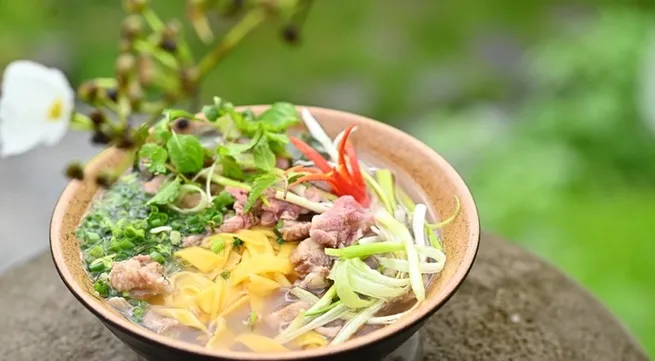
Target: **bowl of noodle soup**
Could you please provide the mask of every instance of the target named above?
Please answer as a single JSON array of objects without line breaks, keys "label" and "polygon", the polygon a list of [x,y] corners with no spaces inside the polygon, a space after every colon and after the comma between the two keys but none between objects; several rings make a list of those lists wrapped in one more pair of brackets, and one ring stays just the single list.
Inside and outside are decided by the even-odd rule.
[{"label": "bowl of noodle soup", "polygon": [[[133,161],[125,151],[109,147],[88,163],[84,180],[71,182],[64,190],[53,212],[50,233],[51,253],[59,275],[72,294],[114,334],[137,353],[151,360],[298,360],[381,358],[402,345],[453,295],[473,265],[479,242],[479,218],[469,189],[453,167],[426,145],[397,129],[368,118],[336,110],[313,107],[296,107],[299,117],[311,116],[312,122],[303,121],[284,130],[299,153],[289,153],[289,162],[261,174],[257,139],[278,139],[266,130],[218,149],[214,163],[206,162],[194,176],[163,170],[155,190],[147,191],[156,175],[128,174],[107,190],[100,189],[93,178],[105,169]],[[252,178],[247,174],[237,182],[230,172],[231,160],[254,162]],[[237,107],[257,119],[272,106]],[[169,130],[184,143],[183,132],[179,122],[167,125]],[[166,148],[174,162],[174,146]],[[151,154],[145,165],[152,166],[155,157]],[[309,130],[309,138],[298,135]],[[334,140],[332,150],[326,139]]]}]

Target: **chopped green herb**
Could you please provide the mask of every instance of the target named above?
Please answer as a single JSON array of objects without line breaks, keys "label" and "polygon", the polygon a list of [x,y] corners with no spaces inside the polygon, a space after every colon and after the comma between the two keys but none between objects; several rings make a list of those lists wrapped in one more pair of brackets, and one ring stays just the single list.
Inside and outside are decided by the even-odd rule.
[{"label": "chopped green herb", "polygon": [[88,250],[87,255],[92,258],[95,259],[102,257],[105,255],[104,249],[99,245],[97,245]]},{"label": "chopped green herb", "polygon": [[222,252],[224,250],[225,246],[225,242],[222,238],[218,238],[214,240],[213,240],[210,248],[213,253],[218,254]]},{"label": "chopped green herb", "polygon": [[244,241],[238,237],[234,236],[233,239],[233,246],[238,248],[244,244]]},{"label": "chopped green herb", "polygon": [[167,224],[169,218],[167,214],[162,212],[155,211],[155,212],[150,213],[150,214],[147,219],[146,219],[150,228],[154,228],[163,226]]},{"label": "chopped green herb", "polygon": [[185,174],[195,173],[199,171],[203,168],[205,154],[204,149],[197,137],[190,135],[181,135],[173,134],[172,138],[169,138],[166,144],[170,159],[171,162],[178,172]]},{"label": "chopped green herb", "polygon": [[178,245],[181,243],[182,239],[181,233],[178,231],[172,231],[169,236],[170,240],[173,245]]},{"label": "chopped green herb", "polygon": [[181,181],[178,177],[176,179],[162,186],[156,195],[146,203],[149,205],[154,204],[164,205],[172,203],[176,201],[180,193],[181,185]]},{"label": "chopped green herb", "polygon": [[286,242],[282,237],[278,237],[276,240],[276,243],[279,245],[281,245],[285,243]]},{"label": "chopped green herb", "polygon": [[108,297],[111,289],[109,285],[106,281],[102,280],[97,280],[94,284],[94,290],[102,297]]},{"label": "chopped green herb", "polygon": [[155,141],[160,144],[166,144],[172,135],[172,134],[169,128],[169,124],[167,120],[162,120],[154,126],[153,133],[153,137]]},{"label": "chopped green herb", "polygon": [[232,206],[234,203],[235,199],[233,195],[228,192],[224,191],[222,191],[219,195],[214,198],[213,203],[214,208],[226,211],[228,207]]},{"label": "chopped green herb", "polygon": [[139,301],[136,306],[133,307],[131,311],[132,318],[137,322],[141,322],[146,312],[146,309],[148,306],[147,302],[145,302]]},{"label": "chopped green herb", "polygon": [[165,258],[158,252],[151,252],[149,255],[153,260],[157,262],[162,264],[165,262]]},{"label": "chopped green herb", "polygon": [[230,272],[226,270],[222,272],[221,272],[220,276],[225,280],[227,280],[229,278],[230,274]]},{"label": "chopped green herb", "polygon": [[145,143],[141,148],[138,153],[139,159],[145,163],[147,169],[154,174],[165,174],[167,171],[166,167],[166,163],[168,158],[168,154],[166,150],[162,147],[154,143]]},{"label": "chopped green herb", "polygon": [[215,105],[207,105],[203,106],[202,111],[205,117],[208,121],[214,122],[218,119],[219,115],[219,111]]},{"label": "chopped green herb", "polygon": [[254,311],[252,311],[249,316],[247,322],[248,328],[249,326],[250,330],[253,330],[258,320],[258,316],[256,312]]}]

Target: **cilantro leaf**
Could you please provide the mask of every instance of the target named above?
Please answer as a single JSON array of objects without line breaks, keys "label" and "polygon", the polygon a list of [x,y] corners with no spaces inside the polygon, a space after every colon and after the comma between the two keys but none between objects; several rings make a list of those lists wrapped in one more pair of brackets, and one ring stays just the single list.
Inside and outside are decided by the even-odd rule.
[{"label": "cilantro leaf", "polygon": [[278,102],[271,105],[271,107],[262,113],[258,118],[258,119],[264,126],[266,130],[277,132],[283,131],[299,122],[299,118],[296,109],[292,104],[284,102]]},{"label": "cilantro leaf", "polygon": [[256,167],[261,170],[266,171],[270,171],[274,169],[276,164],[276,159],[275,155],[271,149],[266,141],[259,141],[253,149],[254,162]]},{"label": "cilantro leaf", "polygon": [[256,202],[268,188],[272,187],[276,183],[277,179],[276,174],[266,173],[255,178],[252,183],[251,189],[248,196],[246,204],[244,206],[244,212],[248,212],[252,208]]},{"label": "cilantro leaf", "polygon": [[145,161],[144,163],[148,170],[154,174],[162,174],[166,173],[166,162],[168,158],[168,154],[166,150],[162,147],[154,143],[145,143],[141,148],[138,153],[139,158]]},{"label": "cilantro leaf", "polygon": [[219,160],[222,167],[222,171],[223,175],[229,178],[237,180],[244,180],[244,174],[236,159],[232,154],[238,154],[230,150],[230,148],[223,146],[219,146],[217,149],[217,156]]},{"label": "cilantro leaf", "polygon": [[204,162],[204,149],[198,139],[192,135],[179,135],[173,134],[166,144],[171,162],[180,173],[194,173],[199,171],[202,169]]},{"label": "cilantro leaf", "polygon": [[186,118],[193,119],[197,119],[197,117],[193,114],[187,111],[180,109],[166,109],[161,113],[163,113],[165,118],[167,121],[171,121],[181,117]]},{"label": "cilantro leaf", "polygon": [[181,185],[181,181],[178,177],[176,179],[163,185],[155,196],[149,200],[146,204],[155,204],[164,205],[172,203],[176,201],[180,193]]}]

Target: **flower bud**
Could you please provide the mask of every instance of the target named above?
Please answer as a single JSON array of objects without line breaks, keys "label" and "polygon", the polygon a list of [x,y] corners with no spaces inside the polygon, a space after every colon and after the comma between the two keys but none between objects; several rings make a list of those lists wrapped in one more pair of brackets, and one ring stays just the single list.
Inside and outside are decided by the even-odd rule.
[{"label": "flower bud", "polygon": [[127,39],[131,41],[138,37],[141,33],[142,29],[142,22],[140,16],[136,15],[131,15],[124,19],[121,30],[122,36]]},{"label": "flower bud", "polygon": [[100,174],[99,174],[95,177],[95,181],[98,186],[105,188],[109,188],[117,179],[117,177],[105,172]]},{"label": "flower bud", "polygon": [[159,45],[160,48],[170,53],[175,53],[177,50],[177,41],[171,38],[163,38]]},{"label": "flower bud", "polygon": [[124,9],[127,13],[134,14],[138,14],[142,12],[148,5],[148,0],[124,0],[123,3]]},{"label": "flower bud", "polygon": [[298,44],[299,40],[299,28],[294,25],[289,24],[285,26],[282,30],[282,37],[284,41],[290,44],[294,45]]},{"label": "flower bud", "polygon": [[98,99],[99,93],[99,88],[94,81],[88,81],[78,86],[78,94],[79,98],[86,102],[92,103]]},{"label": "flower bud", "polygon": [[122,76],[127,76],[133,69],[134,71],[136,61],[133,55],[128,53],[120,54],[116,61],[116,71],[117,75]]},{"label": "flower bud", "polygon": [[110,143],[111,139],[111,137],[106,133],[100,130],[96,130],[92,136],[91,140],[92,144],[97,145],[106,145]]},{"label": "flower bud", "polygon": [[68,178],[74,180],[83,180],[84,178],[84,170],[83,165],[77,162],[72,162],[74,163],[69,164],[67,168],[65,173]]},{"label": "flower bud", "polygon": [[153,81],[155,76],[155,72],[156,70],[154,66],[152,58],[148,55],[143,55],[139,57],[137,64],[137,70],[138,80],[141,85],[146,86],[150,85]]},{"label": "flower bud", "polygon": [[96,109],[95,109],[88,115],[91,120],[95,129],[99,128],[106,120],[105,116],[104,115],[100,110]]},{"label": "flower bud", "polygon": [[175,21],[171,21],[167,22],[163,31],[162,36],[165,38],[171,38],[173,39],[178,37],[179,36],[180,26],[179,22]]}]

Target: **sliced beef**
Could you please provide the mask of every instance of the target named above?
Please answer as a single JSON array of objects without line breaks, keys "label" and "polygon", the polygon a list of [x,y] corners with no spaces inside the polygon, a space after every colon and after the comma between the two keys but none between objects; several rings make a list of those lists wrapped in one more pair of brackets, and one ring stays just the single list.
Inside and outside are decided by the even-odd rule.
[{"label": "sliced beef", "polygon": [[202,242],[202,240],[206,237],[203,235],[195,235],[185,236],[182,242],[182,247],[186,247],[199,246]]},{"label": "sliced beef", "polygon": [[126,314],[132,307],[126,299],[122,297],[112,297],[110,298],[105,302],[114,308],[121,313]]},{"label": "sliced beef", "polygon": [[302,312],[308,310],[311,306],[308,302],[304,301],[297,301],[287,305],[280,309],[264,317],[264,321],[273,329],[278,329],[283,326],[285,326],[291,322]]},{"label": "sliced beef", "polygon": [[374,217],[351,196],[342,196],[336,200],[331,208],[324,213],[313,217],[310,232],[311,238],[320,245],[333,248],[349,246],[355,240],[361,237],[374,224]]},{"label": "sliced beef", "polygon": [[332,262],[332,258],[328,256],[324,253],[324,247],[316,242],[311,238],[307,239],[299,243],[298,247],[291,253],[289,260],[294,266],[295,271],[300,277],[299,282],[299,286],[306,289],[320,289],[325,288],[328,284],[327,277],[329,273],[329,267]]},{"label": "sliced beef", "polygon": [[144,191],[149,194],[156,194],[166,178],[164,175],[158,175],[143,184]]},{"label": "sliced beef", "polygon": [[145,314],[142,321],[143,326],[159,334],[163,334],[168,330],[179,325],[178,321],[170,318],[164,317],[149,309]]},{"label": "sliced beef", "polygon": [[242,229],[249,228],[258,224],[267,227],[271,227],[277,224],[278,220],[296,220],[300,215],[309,213],[310,211],[296,205],[276,199],[272,190],[268,190],[264,194],[267,199],[266,203],[258,200],[249,211],[248,213],[243,213],[248,196],[248,192],[242,189],[227,187],[224,189],[231,194],[235,199],[233,207],[235,214],[231,217],[226,219],[220,229],[221,232],[233,232]]},{"label": "sliced beef", "polygon": [[132,297],[141,299],[166,292],[168,288],[169,284],[165,277],[165,271],[163,266],[157,262],[152,260],[151,256],[139,255],[127,260],[115,263],[112,268],[109,274],[109,280],[112,287],[119,292],[123,292],[128,291]]},{"label": "sliced beef", "polygon": [[308,238],[310,234],[311,222],[306,222],[291,220],[285,220],[281,227],[280,226],[279,231],[283,239],[288,242],[297,242]]}]

